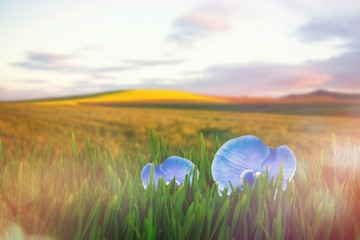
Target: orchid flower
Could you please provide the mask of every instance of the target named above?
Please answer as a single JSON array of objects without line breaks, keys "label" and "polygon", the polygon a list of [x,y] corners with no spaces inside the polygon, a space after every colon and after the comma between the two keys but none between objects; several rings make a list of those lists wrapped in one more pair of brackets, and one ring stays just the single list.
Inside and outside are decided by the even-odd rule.
[{"label": "orchid flower", "polygon": [[267,146],[258,138],[250,135],[236,138],[228,141],[219,149],[215,155],[211,168],[213,179],[217,183],[220,195],[223,191],[227,187],[229,196],[232,190],[238,187],[241,189],[247,181],[249,185],[254,183],[259,176],[265,174],[266,170],[268,171],[269,181],[279,175],[281,166],[283,177],[282,190],[286,189],[287,182],[293,178],[296,168],[296,157],[290,148],[285,145],[275,148],[271,148]]},{"label": "orchid flower", "polygon": [[[184,183],[186,177],[188,174],[191,183],[192,179],[195,166],[192,162],[187,159],[176,156],[172,156],[166,159],[165,159],[163,163],[159,164],[158,166],[154,165],[153,176],[153,181],[156,189],[158,185],[158,182],[161,178],[165,180],[166,184],[168,184],[175,178],[176,187],[177,186]],[[143,168],[141,174],[141,179],[145,189],[150,185],[150,175],[152,163],[147,163]]]}]

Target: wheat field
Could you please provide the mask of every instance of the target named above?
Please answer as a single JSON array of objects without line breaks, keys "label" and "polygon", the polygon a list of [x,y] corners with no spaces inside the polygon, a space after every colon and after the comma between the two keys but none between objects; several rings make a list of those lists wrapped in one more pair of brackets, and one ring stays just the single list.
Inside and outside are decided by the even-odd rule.
[{"label": "wheat field", "polygon": [[275,114],[226,112],[218,111],[181,110],[141,108],[123,108],[82,105],[75,106],[65,105],[40,106],[36,104],[1,104],[0,111],[0,133],[3,143],[7,149],[14,151],[20,150],[20,154],[25,154],[31,150],[34,144],[40,149],[46,147],[51,141],[59,152],[69,145],[72,132],[76,135],[81,145],[89,140],[104,149],[109,149],[112,153],[130,155],[139,150],[145,154],[149,151],[148,140],[150,131],[164,138],[165,142],[174,150],[181,148],[188,149],[192,146],[198,146],[198,138],[201,132],[205,137],[207,147],[213,147],[214,139],[218,138],[221,143],[238,136],[251,134],[259,137],[271,146],[275,147],[279,145],[286,144],[293,148],[299,157],[304,156],[318,156],[321,150],[331,146],[331,137],[334,133],[338,139],[340,145],[347,144],[348,137],[353,144],[360,142],[360,122],[358,118],[351,118],[328,116],[287,115]]},{"label": "wheat field", "polygon": [[[215,239],[241,238],[246,239],[351,239],[360,236],[359,187],[360,122],[358,118],[250,113],[214,111],[108,107],[87,105],[42,105],[31,103],[4,104],[0,105],[0,161],[1,167],[0,236],[12,240],[14,236],[59,239],[190,239],[198,238]],[[258,136],[268,145],[274,147],[285,144],[293,150],[298,160],[298,166],[294,179],[287,191],[280,193],[275,201],[272,197],[279,187],[260,180],[258,188],[250,187],[229,197],[219,196],[210,172],[211,163],[216,149],[229,139],[248,134]],[[174,182],[168,186],[162,183],[156,192],[152,187],[144,190],[140,178],[141,168],[147,163],[173,154],[183,156],[190,159],[199,169],[199,180],[191,187],[188,182],[176,189]],[[149,137],[152,130],[159,139]]]}]

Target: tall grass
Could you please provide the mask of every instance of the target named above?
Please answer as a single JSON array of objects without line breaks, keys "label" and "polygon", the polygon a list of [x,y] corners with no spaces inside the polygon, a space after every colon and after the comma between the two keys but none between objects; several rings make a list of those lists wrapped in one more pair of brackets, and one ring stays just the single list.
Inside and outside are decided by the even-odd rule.
[{"label": "tall grass", "polygon": [[289,183],[286,192],[281,191],[282,179],[276,179],[269,183],[266,178],[260,178],[257,185],[247,186],[241,191],[234,191],[228,198],[225,193],[220,197],[211,175],[211,165],[213,157],[220,144],[216,141],[214,150],[206,150],[204,138],[200,137],[200,149],[191,148],[188,153],[180,149],[176,154],[190,159],[197,167],[199,174],[190,185],[188,178],[183,185],[176,187],[174,182],[167,185],[161,180],[157,189],[152,185],[145,190],[140,179],[141,168],[149,161],[158,163],[171,154],[170,149],[162,140],[151,135],[150,140],[150,153],[147,157],[139,153],[136,158],[123,157],[101,149],[89,142],[85,145],[78,145],[74,136],[72,140],[72,154],[61,153],[57,158],[52,157],[53,149],[51,145],[40,151],[35,146],[25,159],[8,151],[0,144],[0,181],[1,186],[0,215],[0,236],[8,236],[14,224],[22,229],[24,236],[35,235],[58,239],[292,239],[352,239],[360,236],[359,199],[360,193],[359,174],[359,147],[350,145],[344,150],[339,150],[334,139],[333,152],[328,156],[324,150],[321,159],[311,162],[298,157],[298,165],[294,180]]}]

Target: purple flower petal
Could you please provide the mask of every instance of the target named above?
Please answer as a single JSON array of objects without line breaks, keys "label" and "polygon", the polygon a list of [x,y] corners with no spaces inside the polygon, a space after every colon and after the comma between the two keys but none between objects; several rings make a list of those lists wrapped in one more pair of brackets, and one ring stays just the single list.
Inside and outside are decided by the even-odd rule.
[{"label": "purple flower petal", "polygon": [[287,189],[286,188],[286,182],[292,179],[295,173],[296,167],[296,158],[292,150],[285,145],[284,145],[275,149],[271,149],[270,151],[270,155],[269,156],[263,164],[262,168],[262,172],[266,173],[265,172],[267,168],[268,170],[269,176],[269,180],[272,178],[277,178],[280,172],[280,168],[282,165],[283,181],[283,190]]},{"label": "purple flower petal", "polygon": [[250,136],[244,136],[230,140],[227,142],[219,149],[214,158],[211,169],[213,178],[218,185],[219,192],[223,191],[225,187],[228,188],[228,194],[231,194],[231,186],[234,188],[241,187],[240,176],[245,170],[251,170],[254,172],[260,172],[264,161],[269,157],[270,150],[258,137],[248,135]]},{"label": "purple flower petal", "polygon": [[[153,182],[154,182],[156,188],[157,188],[159,179],[162,178],[164,179],[166,184],[168,184],[175,178],[176,187],[177,186],[184,183],[187,174],[189,176],[191,182],[192,180],[193,172],[196,166],[190,161],[184,158],[173,156],[168,158],[162,163],[158,166],[154,166]],[[141,179],[145,189],[150,185],[150,175],[152,163],[147,163],[143,168],[141,174]]]},{"label": "purple flower petal", "polygon": [[[150,185],[150,176],[152,164],[150,162],[143,167],[141,174],[141,179],[145,189]],[[159,166],[154,166],[153,179],[153,183],[155,184],[155,188],[157,188],[159,179],[164,177],[161,171]]]},{"label": "purple flower petal", "polygon": [[195,166],[192,162],[187,159],[176,156],[172,156],[168,158],[159,166],[162,173],[165,178],[165,181],[170,182],[174,178],[179,184],[183,184],[185,180],[186,175],[189,175],[191,182],[193,173]]}]

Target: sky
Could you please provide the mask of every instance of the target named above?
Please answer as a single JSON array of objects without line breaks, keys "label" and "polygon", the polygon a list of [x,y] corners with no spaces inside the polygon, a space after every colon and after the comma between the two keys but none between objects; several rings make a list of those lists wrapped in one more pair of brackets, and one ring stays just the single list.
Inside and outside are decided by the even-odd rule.
[{"label": "sky", "polygon": [[274,97],[323,89],[347,92],[360,92],[360,15],[360,1],[354,0],[266,0],[229,0],[207,1],[185,0],[178,1],[160,0],[145,1],[133,0],[64,0],[60,1],[40,0],[0,0],[0,100],[30,99],[48,97],[65,96],[125,89],[175,89],[211,95],[240,96],[257,96]]}]

